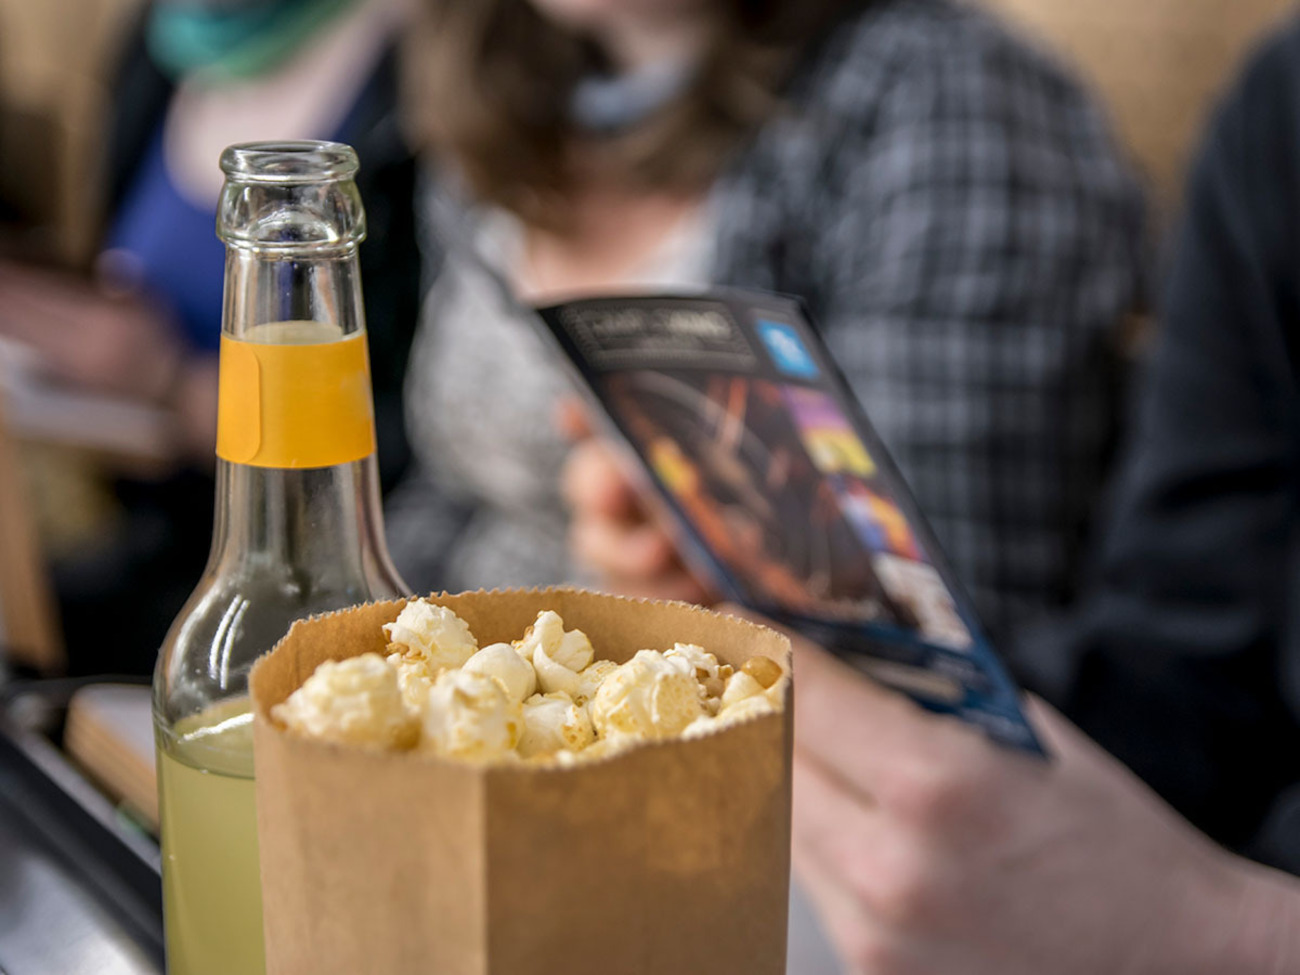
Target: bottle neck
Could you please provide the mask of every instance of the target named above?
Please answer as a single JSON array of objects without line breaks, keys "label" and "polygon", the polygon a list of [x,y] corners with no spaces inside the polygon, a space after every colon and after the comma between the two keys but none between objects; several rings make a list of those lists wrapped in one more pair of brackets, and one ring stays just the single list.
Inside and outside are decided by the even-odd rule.
[{"label": "bottle neck", "polygon": [[[364,330],[361,279],[355,243],[332,248],[278,252],[233,245],[227,247],[223,308],[222,335],[230,338],[265,343],[298,343],[320,341],[326,335],[341,338]],[[301,336],[284,327],[289,323],[315,323],[323,327],[314,334]]]},{"label": "bottle neck", "polygon": [[277,252],[235,245],[228,247],[223,317],[217,476],[217,505],[209,571],[263,589],[270,586],[308,606],[334,606],[405,594],[408,590],[392,566],[384,540],[374,448],[373,408],[366,352],[359,269],[355,243],[332,248]]},{"label": "bottle neck", "polygon": [[268,587],[305,606],[325,608],[404,595],[409,591],[391,564],[384,539],[375,461],[373,457],[336,466],[296,470],[259,467],[218,460],[216,517],[208,572],[236,582],[241,587],[265,591]]}]

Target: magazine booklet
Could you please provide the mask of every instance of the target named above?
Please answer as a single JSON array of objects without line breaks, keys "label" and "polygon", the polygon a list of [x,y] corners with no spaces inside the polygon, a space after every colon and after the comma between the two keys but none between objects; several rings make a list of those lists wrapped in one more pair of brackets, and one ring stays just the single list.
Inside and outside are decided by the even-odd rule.
[{"label": "magazine booklet", "polygon": [[978,726],[999,743],[1041,755],[1044,751],[1021,706],[1019,690],[1000,661],[895,466],[797,300],[771,293],[726,290],[697,294],[584,299],[538,310],[584,388],[640,462],[646,485],[674,517],[685,559],[727,599],[751,607],[810,638],[860,669],[935,711],[952,714]]}]

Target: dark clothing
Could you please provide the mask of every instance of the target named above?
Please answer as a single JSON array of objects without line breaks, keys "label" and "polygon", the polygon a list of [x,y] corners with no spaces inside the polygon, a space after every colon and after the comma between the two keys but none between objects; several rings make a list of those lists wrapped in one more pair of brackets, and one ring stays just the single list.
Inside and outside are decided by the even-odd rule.
[{"label": "dark clothing", "polygon": [[1195,173],[1163,317],[1163,327],[1098,569],[1097,586],[1082,610],[1066,656],[1051,648],[1038,657],[1037,682],[1070,716],[1216,839],[1274,865],[1300,873],[1300,497],[1300,29],[1297,23],[1263,49],[1220,110]]},{"label": "dark clothing", "polygon": [[[166,630],[197,582],[208,553],[213,514],[213,480],[207,472],[185,471],[158,482],[119,481],[113,486],[123,514],[112,543],[52,567],[72,673],[150,673]],[[356,181],[366,207],[369,235],[360,250],[372,374],[381,483],[388,487],[402,477],[408,458],[401,390],[419,306],[420,261],[414,226],[415,160],[401,135],[397,113],[398,72],[395,52],[390,49],[376,67],[342,126],[341,137],[356,148],[362,165]],[[106,156],[109,215],[117,212],[161,127],[174,90],[172,83],[149,58],[142,21],[128,38],[120,68]],[[205,233],[215,235],[215,218]]]},{"label": "dark clothing", "polygon": [[1087,520],[1110,467],[1118,408],[1117,329],[1140,300],[1145,258],[1142,196],[1094,100],[1051,56],[1024,44],[976,5],[939,0],[878,0],[830,36],[796,79],[787,97],[794,110],[767,123],[720,181],[717,196],[721,223],[713,272],[717,283],[774,289],[805,298],[839,366],[899,465],[987,626],[1001,636],[1058,611],[1075,598]]},{"label": "dark clothing", "polygon": [[213,355],[219,351],[224,284],[225,247],[213,232],[214,216],[211,206],[191,199],[173,178],[168,165],[163,128],[161,124],[136,167],[137,173],[125,197],[115,208],[116,214],[103,246],[134,255],[138,285],[168,309],[173,335],[182,341],[192,354]]}]

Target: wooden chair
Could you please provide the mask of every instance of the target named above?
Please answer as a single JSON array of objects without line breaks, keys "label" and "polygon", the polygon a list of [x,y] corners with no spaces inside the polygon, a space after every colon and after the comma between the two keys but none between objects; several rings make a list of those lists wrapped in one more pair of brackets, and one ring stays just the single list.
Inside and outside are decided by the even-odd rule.
[{"label": "wooden chair", "polygon": [[[85,266],[93,256],[101,228],[101,155],[99,148],[105,114],[113,96],[110,78],[124,28],[143,0],[0,0],[0,105],[8,119],[0,131],[6,165],[0,176],[0,185],[13,200],[15,191],[25,196],[24,207],[40,217],[38,249],[22,256],[78,267]],[[44,142],[35,154],[29,140],[34,133]]]},{"label": "wooden chair", "polygon": [[3,397],[0,397],[0,642],[6,649],[10,661],[46,673],[58,673],[65,664],[64,650],[45,565],[36,535],[34,518],[28,502],[27,487],[17,445],[5,421]]}]

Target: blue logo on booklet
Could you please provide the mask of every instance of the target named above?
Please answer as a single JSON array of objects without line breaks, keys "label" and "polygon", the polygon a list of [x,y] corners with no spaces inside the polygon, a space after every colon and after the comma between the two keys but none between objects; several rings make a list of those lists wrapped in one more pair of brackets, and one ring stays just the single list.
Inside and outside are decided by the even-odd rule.
[{"label": "blue logo on booklet", "polygon": [[787,375],[807,379],[813,379],[819,376],[819,369],[796,330],[790,325],[760,319],[756,325],[758,333],[778,370]]}]

